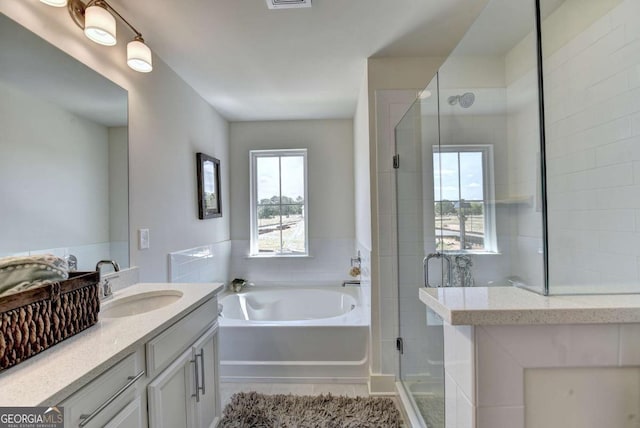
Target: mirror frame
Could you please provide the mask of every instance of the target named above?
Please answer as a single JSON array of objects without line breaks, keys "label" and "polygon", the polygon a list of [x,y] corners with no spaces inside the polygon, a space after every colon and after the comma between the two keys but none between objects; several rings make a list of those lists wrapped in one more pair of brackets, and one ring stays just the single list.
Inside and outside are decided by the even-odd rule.
[{"label": "mirror frame", "polygon": [[[218,159],[200,152],[196,154],[197,166],[197,181],[198,203],[198,216],[200,220],[213,218],[222,217],[221,185],[220,162]],[[215,180],[216,202],[216,207],[211,207],[207,206],[207,200],[205,190],[205,171],[204,166],[205,162],[212,162],[214,167],[213,176],[207,178]]]}]

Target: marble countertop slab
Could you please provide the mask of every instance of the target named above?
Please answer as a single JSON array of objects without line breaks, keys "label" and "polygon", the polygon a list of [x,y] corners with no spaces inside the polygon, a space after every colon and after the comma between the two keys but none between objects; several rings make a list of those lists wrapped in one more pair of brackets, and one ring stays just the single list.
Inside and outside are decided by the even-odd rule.
[{"label": "marble countertop slab", "polygon": [[617,323],[640,323],[640,294],[630,295],[592,295],[570,296],[543,296],[521,288],[513,287],[472,287],[468,288],[449,287],[445,288],[419,288],[419,299],[451,325],[524,325],[547,324],[594,324]]},{"label": "marble countertop slab", "polygon": [[179,300],[166,306],[146,313],[118,318],[100,317],[97,324],[70,338],[13,367],[0,372],[0,406],[21,406],[56,405],[77,390],[108,369],[201,304],[212,298],[224,288],[222,283],[199,283],[195,284],[175,283],[148,283],[133,285],[115,293],[113,298],[106,299],[102,304],[114,299],[146,291],[167,290],[179,290],[184,294]]}]

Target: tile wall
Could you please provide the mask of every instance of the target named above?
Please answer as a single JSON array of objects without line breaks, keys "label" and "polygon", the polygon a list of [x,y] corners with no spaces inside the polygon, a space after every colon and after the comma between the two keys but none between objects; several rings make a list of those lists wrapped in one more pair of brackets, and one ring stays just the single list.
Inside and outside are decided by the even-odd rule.
[{"label": "tile wall", "polygon": [[[637,244],[640,234],[640,32],[638,24],[640,4],[637,0],[624,0],[556,50],[547,49],[545,61],[546,119],[547,128],[551,291],[591,292],[596,285],[603,291],[640,291],[640,248]],[[548,24],[547,33],[562,35],[562,23],[557,20]],[[547,36],[546,45],[554,48],[560,36]]]},{"label": "tile wall", "polygon": [[[564,382],[562,389],[567,406],[572,400],[568,394],[574,394],[576,401],[594,394],[592,383],[577,381],[572,370],[581,368],[587,380],[604,368],[610,369],[634,367],[640,365],[640,348],[636,339],[640,331],[639,324],[618,325],[487,326],[451,326],[445,322],[445,395],[447,428],[492,428],[499,427],[520,428],[535,426],[536,415],[528,411],[527,406],[544,400],[535,389],[530,389],[526,382],[526,372],[535,369],[554,369],[554,376],[535,382],[542,392],[546,386],[555,387]],[[619,402],[625,402],[628,393],[625,380],[615,376],[606,386],[606,399],[581,409],[582,414],[568,413],[558,405],[546,409],[556,424],[543,425],[547,428],[574,426],[597,427],[593,422],[607,418],[611,421],[618,419]],[[572,421],[591,420],[591,425],[572,424]],[[638,402],[630,406],[636,414],[640,411]]]},{"label": "tile wall", "polygon": [[352,279],[349,275],[350,259],[358,254],[353,239],[310,239],[309,257],[280,258],[276,257],[249,257],[249,241],[233,240],[231,247],[231,276],[245,279],[257,285],[316,285],[320,284],[339,285],[345,280]]},{"label": "tile wall", "polygon": [[229,265],[231,250],[231,241],[224,241],[217,243],[169,253],[169,281],[174,283],[179,282],[196,283],[203,282],[221,282],[227,284],[229,281]]}]

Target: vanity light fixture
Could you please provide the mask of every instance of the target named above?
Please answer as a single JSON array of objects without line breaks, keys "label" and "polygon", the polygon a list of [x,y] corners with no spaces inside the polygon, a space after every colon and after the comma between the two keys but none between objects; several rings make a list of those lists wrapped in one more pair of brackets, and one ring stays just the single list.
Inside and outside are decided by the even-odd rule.
[{"label": "vanity light fixture", "polygon": [[97,43],[107,46],[112,46],[117,43],[116,34],[116,16],[135,34],[134,39],[127,44],[127,65],[135,71],[146,73],[153,70],[151,50],[145,43],[141,33],[134,28],[128,21],[105,0],[90,0],[86,4],[79,0],[40,0],[41,2],[51,6],[60,7],[66,6],[72,19],[84,32],[89,39]]},{"label": "vanity light fixture", "polygon": [[99,44],[107,46],[113,46],[117,43],[116,34],[116,22],[115,18],[107,9],[106,3],[99,0],[87,7],[84,12],[84,17],[85,21],[84,26],[84,33],[89,39]]},{"label": "vanity light fixture", "polygon": [[40,0],[41,2],[50,6],[57,7],[63,7],[67,6],[67,0]]}]

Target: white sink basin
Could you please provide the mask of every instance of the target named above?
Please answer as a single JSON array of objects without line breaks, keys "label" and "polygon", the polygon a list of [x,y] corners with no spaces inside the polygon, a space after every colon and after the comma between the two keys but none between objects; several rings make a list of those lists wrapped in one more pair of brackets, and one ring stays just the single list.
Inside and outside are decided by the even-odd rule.
[{"label": "white sink basin", "polygon": [[156,291],[144,292],[116,299],[105,304],[101,309],[100,316],[108,318],[115,318],[136,315],[148,312],[164,307],[177,301],[183,296],[182,291],[176,290],[158,290]]}]

